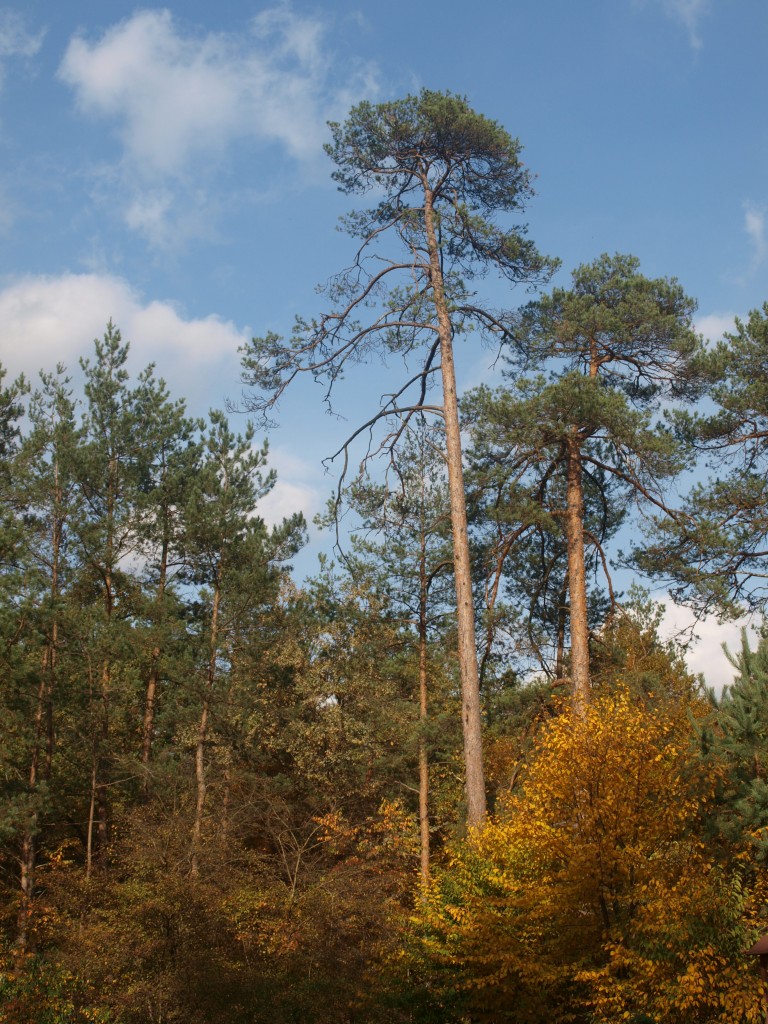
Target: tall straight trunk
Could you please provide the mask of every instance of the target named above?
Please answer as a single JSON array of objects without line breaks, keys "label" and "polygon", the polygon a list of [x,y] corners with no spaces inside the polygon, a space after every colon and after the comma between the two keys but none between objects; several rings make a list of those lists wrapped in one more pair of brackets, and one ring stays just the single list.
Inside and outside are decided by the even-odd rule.
[{"label": "tall straight trunk", "polygon": [[86,879],[90,879],[93,863],[94,839],[94,831],[96,812],[97,776],[97,755],[95,749],[92,756],[92,762],[91,783],[86,848]]},{"label": "tall straight trunk", "polygon": [[462,717],[468,826],[477,826],[484,820],[487,809],[482,750],[482,725],[472,586],[457,393],[452,340],[452,330],[445,293],[439,247],[436,234],[432,194],[425,176],[424,215],[430,266],[430,277],[440,342],[444,421],[452,530],[457,613],[458,653],[462,694]]},{"label": "tall straight trunk", "polygon": [[91,732],[91,768],[90,799],[86,846],[86,876],[90,877],[92,866],[97,859],[103,863],[107,861],[109,853],[110,829],[108,793],[109,763],[109,691],[111,683],[111,663],[106,657],[101,664],[97,683],[90,667],[88,671]]},{"label": "tall straight trunk", "polygon": [[144,797],[148,797],[150,789],[149,766],[151,758],[157,690],[159,679],[159,663],[161,652],[160,646],[156,643],[151,650],[150,665],[147,681],[142,731],[142,746],[141,761],[144,772],[142,786]]},{"label": "tall straight trunk", "polygon": [[574,708],[577,714],[584,714],[590,697],[589,637],[587,611],[586,578],[584,551],[584,508],[581,451],[575,430],[568,438],[566,450],[566,534],[568,553],[568,574],[571,645],[571,674]]},{"label": "tall straight trunk", "polygon": [[[149,766],[151,758],[160,664],[161,648],[159,643],[155,643],[152,648],[145,697],[145,706],[143,719],[141,760],[144,771],[143,790],[145,798],[149,795]],[[167,537],[162,541],[158,583],[155,603],[158,613],[162,617],[166,585],[169,545]]]},{"label": "tall straight trunk", "polygon": [[565,655],[565,641],[568,612],[569,611],[567,602],[568,596],[568,576],[566,575],[558,596],[557,619],[556,657],[555,668],[555,676],[556,680],[560,680],[564,677]]},{"label": "tall straight trunk", "polygon": [[105,577],[105,609],[107,650],[102,662],[100,678],[99,721],[97,729],[95,768],[96,773],[95,794],[99,858],[103,861],[107,860],[110,835],[110,829],[108,795],[109,761],[108,755],[110,738],[110,708],[112,677],[111,629],[114,600],[111,562],[112,556],[112,543],[110,534],[109,555]]},{"label": "tall straight trunk", "polygon": [[[34,801],[38,788],[40,776],[47,781],[50,777],[53,752],[53,720],[52,705],[58,647],[58,618],[59,570],[63,529],[63,519],[59,513],[62,497],[57,460],[53,465],[54,479],[54,509],[51,532],[51,577],[49,593],[52,612],[51,629],[43,655],[34,719],[34,736],[28,780],[30,798]],[[29,926],[35,889],[37,858],[36,839],[39,813],[34,809],[29,815],[22,838],[20,864],[20,881],[21,899],[18,918],[17,943],[22,951],[26,951],[29,940]],[[39,762],[44,749],[45,754],[41,773]]]},{"label": "tall straight trunk", "polygon": [[[30,796],[34,801],[39,785],[40,777],[46,780],[50,778],[52,754],[52,717],[51,710],[53,683],[55,668],[57,637],[57,625],[54,620],[51,636],[44,652],[41,677],[38,687],[34,724],[34,738],[28,779]],[[20,868],[21,905],[19,910],[17,943],[22,950],[26,949],[28,942],[28,929],[34,895],[37,858],[36,839],[39,813],[35,810],[30,813],[22,838]],[[43,750],[45,754],[41,772],[40,761]]]},{"label": "tall straight trunk", "polygon": [[199,875],[200,861],[199,855],[202,832],[202,825],[207,788],[205,769],[205,748],[207,740],[211,701],[215,681],[218,641],[218,628],[220,597],[220,576],[215,583],[211,616],[210,649],[205,690],[198,730],[195,758],[195,771],[197,791],[195,816],[192,833],[192,843],[190,873],[195,877]]},{"label": "tall straight trunk", "polygon": [[116,561],[115,542],[119,463],[117,458],[113,453],[109,460],[109,469],[106,514],[106,536],[104,570],[104,604],[106,649],[102,663],[100,685],[100,720],[97,738],[97,752],[95,762],[96,775],[95,794],[99,858],[106,863],[109,854],[110,820],[108,798],[110,727],[110,707],[112,680],[112,630],[115,602],[114,579],[113,575]]},{"label": "tall straight trunk", "polygon": [[[20,882],[21,898],[17,922],[17,944],[21,951],[26,951],[29,939],[29,929],[35,885],[36,859],[36,840],[38,817],[37,811],[33,810],[28,817],[22,838],[20,864]],[[38,775],[47,688],[46,667],[49,651],[45,651],[43,671],[39,685],[35,714],[35,733],[29,771],[29,793],[33,800],[38,787]]]},{"label": "tall straight trunk", "polygon": [[109,708],[112,666],[108,657],[102,665],[101,682],[100,721],[98,739],[96,798],[98,842],[100,859],[105,862],[108,858],[110,833],[108,790],[109,765],[108,761],[109,739]]},{"label": "tall straight trunk", "polygon": [[55,504],[51,534],[51,579],[50,594],[53,616],[48,647],[47,665],[48,669],[44,705],[45,729],[45,755],[43,776],[45,780],[50,780],[54,748],[53,698],[55,684],[59,642],[59,612],[58,605],[60,590],[60,575],[65,523],[65,514],[63,509],[64,493],[60,475],[58,457],[54,463],[54,496]]},{"label": "tall straight trunk", "polygon": [[419,614],[418,632],[419,636],[419,721],[420,727],[418,752],[419,774],[420,863],[422,884],[426,886],[430,877],[429,785],[428,751],[425,732],[426,728],[428,711],[427,642],[427,607],[428,585],[426,566],[425,537],[422,529],[421,540]]},{"label": "tall straight trunk", "polygon": [[197,790],[194,822],[192,832],[190,874],[196,878],[199,874],[200,862],[200,847],[202,832],[202,824],[207,788],[205,772],[205,747],[207,736],[210,711],[210,700],[208,692],[205,693],[199,724],[195,757],[195,773]]}]

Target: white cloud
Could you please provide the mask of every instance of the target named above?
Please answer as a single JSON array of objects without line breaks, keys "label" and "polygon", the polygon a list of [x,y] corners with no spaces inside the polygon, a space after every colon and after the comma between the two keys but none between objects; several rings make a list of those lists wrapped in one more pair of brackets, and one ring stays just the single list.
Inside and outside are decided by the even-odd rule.
[{"label": "white cloud", "polygon": [[71,40],[58,73],[73,88],[82,110],[114,120],[133,171],[149,181],[183,173],[198,159],[219,163],[233,143],[241,139],[278,144],[297,160],[308,160],[320,153],[327,118],[347,106],[353,88],[371,84],[370,73],[346,68],[346,82],[340,85],[333,80],[338,66],[324,46],[324,25],[316,18],[294,14],[287,5],[264,11],[252,21],[249,32],[196,35],[181,31],[169,10],[142,10],[108,30],[96,43],[79,36]]},{"label": "white cloud", "polygon": [[763,264],[768,256],[768,228],[767,215],[768,211],[765,205],[748,202],[744,204],[744,229],[750,240],[752,247],[752,270]]},{"label": "white cloud", "polygon": [[135,197],[126,209],[125,220],[128,226],[151,237],[155,237],[161,232],[164,238],[164,227],[167,215],[173,203],[173,196],[169,189],[159,189],[148,191]]},{"label": "white cloud", "polygon": [[31,34],[26,28],[23,20],[17,12],[3,9],[0,13],[0,74],[2,74],[4,60],[11,57],[32,57],[39,51],[44,33],[40,32],[36,35]]},{"label": "white cloud", "polygon": [[259,502],[257,512],[269,527],[279,525],[284,519],[299,511],[303,512],[309,524],[319,509],[320,496],[317,490],[306,484],[289,480],[289,472],[279,461],[270,457],[268,465],[277,469],[279,478],[271,492]]},{"label": "white cloud", "polygon": [[258,513],[269,526],[277,525],[285,518],[298,511],[303,511],[312,536],[316,533],[312,525],[313,518],[321,509],[327,496],[328,484],[318,464],[311,464],[286,447],[270,445],[267,467],[277,469],[278,478],[275,487],[259,504]]},{"label": "white cloud", "polygon": [[[232,323],[215,316],[188,318],[171,302],[146,301],[122,278],[104,274],[68,274],[60,276],[30,276],[14,280],[0,291],[0,359],[13,375],[23,371],[35,380],[38,369],[51,369],[60,361],[76,372],[78,357],[91,355],[93,337],[101,337],[110,317],[120,329],[124,340],[131,342],[131,364],[138,370],[153,361],[176,394],[188,397],[196,412],[206,412],[211,394],[215,402],[236,390],[239,373],[237,349],[248,335]],[[222,391],[216,395],[217,381]]]},{"label": "white cloud", "polygon": [[[227,398],[238,396],[239,360],[237,350],[249,333],[218,317],[188,318],[171,302],[145,301],[123,278],[102,274],[22,277],[0,289],[0,360],[12,378],[23,371],[35,384],[39,368],[51,370],[60,362],[66,365],[76,382],[80,376],[78,358],[92,356],[92,339],[103,336],[109,318],[121,329],[122,340],[130,342],[129,368],[134,375],[153,361],[175,397],[184,397],[194,415],[205,415],[211,403],[223,407]],[[314,465],[279,446],[270,449],[268,467],[277,469],[278,481],[271,493],[260,503],[257,511],[271,527],[301,509],[309,522],[321,508],[328,486],[319,464]]]},{"label": "white cloud", "polygon": [[660,631],[661,636],[666,639],[689,636],[692,630],[694,637],[687,652],[686,661],[689,671],[695,674],[702,674],[707,685],[719,693],[724,685],[731,685],[735,672],[723,649],[724,643],[733,654],[741,648],[741,629],[750,624],[747,618],[720,624],[714,616],[709,616],[694,626],[695,617],[689,609],[679,606],[667,598],[660,601],[666,608]]},{"label": "white cloud", "polygon": [[[353,101],[377,91],[372,69],[339,58],[328,48],[326,24],[317,17],[295,14],[287,3],[261,12],[242,32],[202,34],[181,27],[168,9],[140,11],[118,23],[94,41],[80,35],[71,40],[57,74],[74,90],[77,104],[84,113],[107,120],[121,141],[121,155],[115,166],[101,166],[94,176],[94,198],[159,250],[177,249],[190,239],[211,237],[220,204],[251,202],[274,182],[285,186],[286,170],[279,157],[287,157],[296,171],[316,170],[327,135],[326,120],[343,116]],[[228,189],[222,182],[236,165],[255,162],[254,150],[273,148],[259,178],[259,190]]]},{"label": "white cloud", "polygon": [[34,56],[38,51],[42,41],[43,33],[33,36],[27,31],[21,18],[16,12],[5,10],[0,13],[0,57],[15,56]]},{"label": "white cloud", "polygon": [[696,318],[695,323],[695,328],[698,333],[702,334],[707,341],[715,342],[721,339],[726,332],[733,332],[735,325],[736,314],[730,313],[716,313]]},{"label": "white cloud", "polygon": [[695,49],[701,49],[702,43],[699,28],[700,21],[707,12],[710,6],[710,0],[661,0],[662,6],[669,16],[681,23],[687,32],[690,45]]}]

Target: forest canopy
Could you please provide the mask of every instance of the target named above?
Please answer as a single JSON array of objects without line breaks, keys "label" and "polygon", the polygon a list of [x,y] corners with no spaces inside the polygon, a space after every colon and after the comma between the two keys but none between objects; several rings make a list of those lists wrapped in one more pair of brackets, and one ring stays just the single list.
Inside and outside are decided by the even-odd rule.
[{"label": "forest canopy", "polygon": [[[315,575],[297,580],[290,569],[308,534],[300,509],[271,524],[262,509],[277,480],[262,426],[218,409],[197,420],[150,365],[134,376],[119,326],[110,322],[76,372],[46,366],[35,381],[0,379],[0,759],[0,883],[3,893],[0,1022],[54,1024],[369,1022],[575,1021],[585,1024],[749,1024],[764,1019],[756,965],[744,953],[768,928],[764,862],[768,853],[768,631],[744,637],[717,697],[686,669],[685,651],[661,636],[659,609],[637,588],[621,592],[628,566],[703,614],[765,611],[767,304],[712,346],[695,333],[695,301],[674,277],[647,277],[634,255],[599,254],[550,289],[558,261],[541,255],[518,219],[533,193],[518,141],[455,94],[426,91],[393,103],[359,105],[330,132],[334,177],[345,194],[374,196],[376,205],[345,217],[352,263],[322,293],[325,313],[298,321],[288,340],[267,332],[242,352],[252,413],[276,415],[276,401],[300,372],[322,381],[331,402],[346,366],[394,355],[404,377],[337,446],[346,471],[318,527],[353,523],[335,560],[323,558]],[[490,341],[501,354],[493,381],[461,393],[453,351],[462,342]],[[496,309],[483,294],[489,275],[536,291],[525,303]]]}]

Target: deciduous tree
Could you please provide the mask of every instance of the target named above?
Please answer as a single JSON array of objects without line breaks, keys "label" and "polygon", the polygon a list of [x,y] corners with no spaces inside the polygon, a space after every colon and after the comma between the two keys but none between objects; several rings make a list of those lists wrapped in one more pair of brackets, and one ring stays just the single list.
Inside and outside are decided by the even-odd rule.
[{"label": "deciduous tree", "polygon": [[567,707],[541,731],[521,788],[504,811],[479,834],[471,836],[435,884],[421,925],[417,966],[438,999],[441,985],[460,994],[458,1017],[543,1024],[555,1018],[581,1021],[662,1020],[671,1024],[760,1020],[759,993],[743,964],[743,953],[756,926],[762,892],[751,893],[717,863],[701,840],[701,817],[711,808],[720,770],[714,762],[702,763],[697,757],[693,721],[707,714],[706,704],[692,695],[648,695],[642,700],[614,680],[611,691],[601,691],[581,715]]}]

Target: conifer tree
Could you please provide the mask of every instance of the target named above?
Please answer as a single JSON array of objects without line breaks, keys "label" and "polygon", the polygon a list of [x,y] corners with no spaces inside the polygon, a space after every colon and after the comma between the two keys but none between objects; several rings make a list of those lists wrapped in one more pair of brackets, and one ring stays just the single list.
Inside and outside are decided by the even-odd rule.
[{"label": "conifer tree", "polygon": [[753,651],[750,647],[746,633],[743,629],[739,654],[726,653],[737,672],[734,683],[724,690],[716,715],[717,728],[714,738],[716,748],[725,756],[728,767],[724,808],[721,815],[721,825],[729,838],[738,841],[746,840],[753,853],[764,863],[768,858],[768,639],[764,633]]},{"label": "conifer tree", "polygon": [[[340,449],[346,463],[352,442],[378,425],[387,427],[367,451],[392,452],[410,419],[420,411],[443,417],[452,523],[468,815],[470,824],[479,824],[485,813],[479,684],[453,340],[461,333],[502,329],[501,321],[470,292],[468,282],[492,270],[511,283],[547,280],[554,265],[540,255],[522,227],[502,228],[494,221],[497,214],[518,214],[532,193],[530,175],[521,162],[519,144],[496,123],[474,112],[462,97],[425,90],[416,96],[376,105],[365,102],[353,108],[344,124],[331,123],[333,142],[326,147],[337,168],[332,175],[342,192],[356,196],[376,190],[382,197],[375,207],[348,215],[342,225],[359,243],[350,269],[336,276],[326,291],[332,309],[314,321],[299,320],[288,343],[273,334],[253,341],[244,356],[244,380],[262,392],[251,399],[255,408],[267,413],[297,374],[306,373],[327,384],[326,399],[330,403],[333,387],[347,368],[376,354],[401,358],[409,368],[404,382],[395,386]],[[441,382],[442,399],[431,397],[432,384]]]},{"label": "conifer tree", "polygon": [[61,648],[65,642],[67,593],[72,579],[72,567],[67,548],[76,499],[73,471],[75,450],[80,436],[75,420],[75,407],[69,380],[61,364],[54,373],[40,372],[41,386],[32,395],[29,408],[30,431],[21,446],[18,459],[17,480],[18,499],[25,517],[25,546],[30,569],[34,575],[34,632],[28,635],[29,658],[37,656],[39,662],[33,678],[37,678],[33,734],[30,746],[28,784],[30,810],[23,834],[20,867],[22,903],[20,915],[19,944],[26,947],[28,922],[35,890],[39,817],[45,805],[40,796],[42,786],[50,788],[55,736],[54,714]]},{"label": "conifer tree", "polygon": [[[461,405],[470,431],[467,477],[471,496],[470,519],[481,587],[477,600],[485,615],[485,642],[481,665],[485,668],[495,663],[532,665],[556,685],[567,683],[566,652],[570,641],[568,547],[563,528],[564,484],[558,465],[559,449],[552,439],[537,435],[537,426],[531,426],[530,408],[515,394],[481,388],[469,394]],[[615,612],[616,597],[606,555],[606,545],[619,529],[628,511],[618,480],[594,467],[584,477],[584,524],[588,622],[590,630],[598,628]]]},{"label": "conifer tree", "polygon": [[390,482],[378,485],[360,479],[348,490],[347,501],[361,519],[360,533],[352,538],[353,556],[344,560],[354,578],[369,576],[374,589],[385,597],[389,611],[407,630],[415,632],[418,668],[419,735],[418,742],[419,806],[421,875],[424,883],[428,882],[430,870],[429,753],[430,640],[433,634],[445,633],[446,614],[451,605],[453,559],[450,541],[450,513],[443,456],[444,440],[441,432],[420,419],[413,421],[392,469]]},{"label": "conifer tree", "polygon": [[292,556],[303,541],[304,521],[300,512],[270,531],[255,513],[258,501],[271,491],[277,478],[273,470],[262,474],[267,458],[267,446],[253,447],[254,429],[249,423],[244,434],[235,436],[222,412],[213,411],[204,441],[205,453],[187,509],[184,549],[194,583],[201,587],[201,676],[199,713],[194,756],[196,791],[190,862],[192,876],[199,875],[205,806],[208,787],[206,758],[216,701],[223,685],[224,665],[232,663],[232,640],[237,634],[239,621],[265,600],[276,598],[276,585],[279,581],[278,563]]},{"label": "conifer tree", "polygon": [[[0,842],[12,845],[11,869],[16,896],[20,896],[16,939],[23,950],[27,946],[27,924],[33,881],[25,869],[30,863],[30,845],[36,830],[36,752],[39,743],[38,706],[36,700],[35,671],[28,656],[28,637],[37,639],[34,620],[35,605],[38,595],[37,580],[32,569],[24,513],[23,485],[21,469],[21,424],[28,387],[23,377],[5,385],[6,371],[0,365],[0,670],[2,681],[0,698]],[[19,893],[16,863],[21,865],[21,889]]]},{"label": "conifer tree", "polygon": [[75,542],[79,564],[77,597],[82,606],[81,654],[87,667],[86,684],[92,714],[91,789],[87,845],[89,866],[95,854],[105,858],[110,838],[110,798],[117,746],[110,733],[122,716],[117,713],[122,695],[115,690],[117,664],[121,664],[120,674],[124,679],[133,644],[133,622],[140,590],[136,571],[128,561],[139,553],[138,504],[144,470],[145,442],[144,423],[127,367],[129,346],[123,343],[119,329],[109,322],[102,340],[94,340],[94,358],[80,360],[85,377],[84,441],[78,446],[75,472],[81,499]]},{"label": "conifer tree", "polygon": [[558,479],[562,494],[561,508],[550,510],[560,521],[567,546],[571,649],[570,666],[575,706],[583,711],[589,699],[589,633],[585,549],[596,540],[585,535],[585,486],[613,478],[625,487],[625,501],[639,498],[663,509],[662,482],[682,469],[686,454],[667,431],[661,430],[652,421],[662,399],[683,399],[698,394],[695,358],[700,346],[691,324],[695,305],[674,279],[649,279],[642,275],[636,257],[606,255],[573,271],[573,289],[558,289],[524,307],[517,315],[512,330],[518,363],[535,368],[554,364],[552,376],[519,381],[510,391],[482,392],[483,408],[474,418],[494,424],[496,453],[507,445],[507,458],[524,485],[530,504],[549,480]]},{"label": "conifer tree", "polygon": [[713,414],[678,412],[673,421],[682,441],[704,455],[716,476],[692,488],[677,516],[657,519],[653,540],[635,553],[639,568],[665,582],[675,600],[691,605],[698,613],[738,614],[741,609],[764,610],[768,599],[768,461],[766,457],[768,434],[768,302],[752,311],[746,320],[737,320],[735,330],[698,358],[698,369],[710,386],[709,394],[717,407]]},{"label": "conifer tree", "polygon": [[203,424],[187,416],[183,400],[171,401],[165,381],[156,379],[151,365],[139,377],[135,393],[136,414],[142,424],[143,444],[137,506],[136,530],[143,560],[142,587],[147,653],[141,752],[145,795],[150,791],[151,758],[160,689],[174,662],[181,663],[179,644],[183,642],[181,603],[177,585],[184,582],[187,574],[183,552],[184,514],[202,458],[203,446],[199,434]]}]

